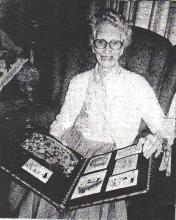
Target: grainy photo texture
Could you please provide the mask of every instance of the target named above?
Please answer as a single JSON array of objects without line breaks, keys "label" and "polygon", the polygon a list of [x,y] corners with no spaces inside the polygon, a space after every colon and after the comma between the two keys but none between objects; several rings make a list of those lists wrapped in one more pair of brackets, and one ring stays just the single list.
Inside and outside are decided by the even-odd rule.
[{"label": "grainy photo texture", "polygon": [[0,0],[0,218],[66,219],[117,220],[175,220],[175,154],[176,82],[176,1],[145,1],[101,0]]}]

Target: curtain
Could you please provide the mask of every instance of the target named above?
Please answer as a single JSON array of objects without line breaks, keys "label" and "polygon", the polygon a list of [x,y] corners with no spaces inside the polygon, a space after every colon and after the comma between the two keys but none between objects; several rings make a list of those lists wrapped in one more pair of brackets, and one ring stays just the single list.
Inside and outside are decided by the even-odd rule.
[{"label": "curtain", "polygon": [[176,43],[176,27],[175,29],[176,23],[176,1],[167,1],[169,0],[161,1],[144,1],[146,0],[138,1],[127,1],[111,0],[107,0],[105,6],[107,8],[112,8],[122,12],[127,21],[132,25],[138,26],[155,32],[169,39],[174,46]]},{"label": "curtain", "polygon": [[[138,6],[136,11],[136,15],[135,24],[137,26],[143,27],[155,32],[169,39],[174,44],[176,44],[176,39],[173,32],[172,32],[174,28],[174,22],[173,18],[176,14],[176,7],[175,9],[176,2],[172,1],[148,1],[150,2],[144,1],[140,1],[142,2],[138,2]],[[145,11],[148,13],[143,13]]]}]

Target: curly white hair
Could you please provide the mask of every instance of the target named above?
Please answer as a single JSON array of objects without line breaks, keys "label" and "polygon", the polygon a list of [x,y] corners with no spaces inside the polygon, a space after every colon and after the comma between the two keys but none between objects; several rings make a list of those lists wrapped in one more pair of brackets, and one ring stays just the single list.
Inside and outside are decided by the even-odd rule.
[{"label": "curly white hair", "polygon": [[92,46],[93,41],[96,37],[96,33],[100,25],[107,22],[114,26],[118,28],[120,35],[121,33],[121,38],[123,42],[123,47],[127,47],[131,43],[132,31],[130,26],[129,25],[122,16],[122,15],[118,13],[111,9],[106,9],[106,10],[101,12],[94,15],[90,18],[90,24],[92,31],[91,29],[90,43]]}]

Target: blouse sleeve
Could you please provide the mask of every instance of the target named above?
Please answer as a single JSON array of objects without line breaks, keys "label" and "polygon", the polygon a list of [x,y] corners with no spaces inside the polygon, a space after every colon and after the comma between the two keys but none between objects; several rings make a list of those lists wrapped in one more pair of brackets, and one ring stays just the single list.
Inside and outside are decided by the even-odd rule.
[{"label": "blouse sleeve", "polygon": [[167,135],[165,129],[167,122],[166,116],[165,116],[161,107],[160,106],[156,96],[153,90],[146,80],[141,77],[139,79],[138,93],[137,97],[138,97],[139,104],[142,117],[147,124],[150,129],[152,133],[157,133],[159,132],[163,137],[167,138]]},{"label": "blouse sleeve", "polygon": [[66,95],[65,100],[60,112],[56,117],[56,118],[55,122],[54,120],[50,127],[50,131],[49,133],[58,139],[61,140],[62,135],[64,134],[66,130],[72,126],[75,118],[75,98],[75,81],[72,79],[70,82],[70,84]]}]

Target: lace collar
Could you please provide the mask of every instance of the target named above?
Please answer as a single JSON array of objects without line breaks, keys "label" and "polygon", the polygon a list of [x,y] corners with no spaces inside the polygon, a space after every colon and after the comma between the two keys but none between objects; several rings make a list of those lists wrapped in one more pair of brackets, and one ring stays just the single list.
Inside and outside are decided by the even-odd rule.
[{"label": "lace collar", "polygon": [[93,79],[97,82],[99,82],[101,80],[111,79],[113,75],[120,75],[121,71],[121,67],[120,65],[117,67],[113,68],[108,72],[105,74],[101,74],[98,69],[99,69],[98,63],[97,63],[94,69],[93,74]]}]

